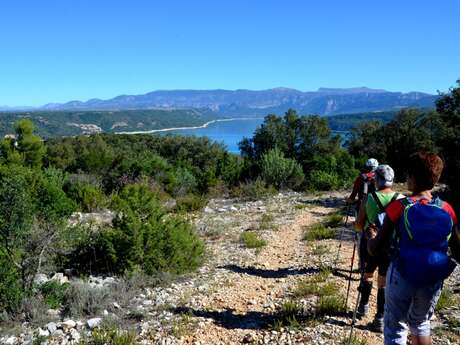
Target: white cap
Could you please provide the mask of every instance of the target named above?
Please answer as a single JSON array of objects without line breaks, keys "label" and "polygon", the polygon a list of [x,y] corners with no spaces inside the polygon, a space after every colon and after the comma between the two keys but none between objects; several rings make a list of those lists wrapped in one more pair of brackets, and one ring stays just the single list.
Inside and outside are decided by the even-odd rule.
[{"label": "white cap", "polygon": [[377,160],[373,158],[369,158],[371,159],[368,159],[366,163],[366,167],[370,168],[371,169],[373,170],[371,171],[375,171],[377,168],[379,164]]},{"label": "white cap", "polygon": [[394,179],[394,171],[389,165],[383,164],[378,166],[375,172],[378,187],[391,187],[393,183]]}]

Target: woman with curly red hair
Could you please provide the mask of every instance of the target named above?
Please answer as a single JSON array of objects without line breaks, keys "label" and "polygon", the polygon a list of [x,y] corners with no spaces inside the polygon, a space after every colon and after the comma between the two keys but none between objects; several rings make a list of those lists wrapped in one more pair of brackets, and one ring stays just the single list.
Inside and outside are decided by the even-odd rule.
[{"label": "woman with curly red hair", "polygon": [[386,279],[386,285],[384,327],[384,344],[406,345],[409,327],[412,339],[412,345],[431,345],[431,330],[430,321],[441,292],[443,282],[453,271],[455,263],[448,254],[449,247],[454,258],[459,262],[460,256],[460,236],[456,226],[457,220],[454,210],[449,204],[434,196],[431,191],[440,178],[444,165],[442,159],[435,154],[417,153],[409,157],[407,182],[408,189],[412,192],[411,196],[393,202],[386,208],[386,217],[382,229],[378,232],[371,228],[367,232],[368,240],[368,250],[371,255],[380,255],[386,252],[391,252],[392,260]]}]

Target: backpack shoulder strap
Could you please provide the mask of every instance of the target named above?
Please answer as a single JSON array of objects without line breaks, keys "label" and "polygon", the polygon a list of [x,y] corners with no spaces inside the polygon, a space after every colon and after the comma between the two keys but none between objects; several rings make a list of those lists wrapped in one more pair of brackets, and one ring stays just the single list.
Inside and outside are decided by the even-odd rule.
[{"label": "backpack shoulder strap", "polygon": [[403,208],[405,208],[409,206],[414,204],[413,200],[409,197],[404,197],[406,198],[400,199],[401,204],[405,207]]},{"label": "backpack shoulder strap", "polygon": [[385,212],[385,208],[378,197],[378,196],[375,191],[371,191],[373,192],[371,194],[379,209],[381,213]]},{"label": "backpack shoulder strap", "polygon": [[390,199],[390,203],[388,205],[392,203],[393,201],[397,200],[400,194],[396,192],[395,192],[391,200]]},{"label": "backpack shoulder strap", "polygon": [[431,204],[432,204],[438,207],[442,208],[444,203],[439,197],[436,197],[432,199]]},{"label": "backpack shoulder strap", "polygon": [[[445,210],[443,206],[444,206],[444,201],[439,198],[440,197],[436,197],[432,199],[431,204],[443,210],[448,213],[449,212]],[[449,214],[451,222],[451,228],[453,231],[454,227],[454,220],[453,220],[451,215]],[[452,230],[446,239],[449,241],[452,235]]]},{"label": "backpack shoulder strap", "polygon": [[408,197],[401,200],[401,202],[404,206],[403,217],[403,221],[404,227],[410,239],[413,240],[413,235],[411,229],[410,223],[408,217],[408,213],[410,208],[415,205],[415,204],[410,197]]}]

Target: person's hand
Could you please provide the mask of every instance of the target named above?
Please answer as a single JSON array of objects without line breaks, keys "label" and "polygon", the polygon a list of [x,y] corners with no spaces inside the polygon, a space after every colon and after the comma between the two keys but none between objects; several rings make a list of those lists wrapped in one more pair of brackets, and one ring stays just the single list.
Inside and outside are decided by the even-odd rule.
[{"label": "person's hand", "polygon": [[354,203],[354,200],[352,198],[348,197],[346,200],[346,203],[349,205]]},{"label": "person's hand", "polygon": [[362,227],[357,223],[359,222],[354,222],[353,224],[353,228],[354,228],[356,232],[360,232],[362,231]]},{"label": "person's hand", "polygon": [[378,229],[375,224],[372,224],[367,227],[365,234],[368,240],[374,239],[377,235],[378,231]]}]

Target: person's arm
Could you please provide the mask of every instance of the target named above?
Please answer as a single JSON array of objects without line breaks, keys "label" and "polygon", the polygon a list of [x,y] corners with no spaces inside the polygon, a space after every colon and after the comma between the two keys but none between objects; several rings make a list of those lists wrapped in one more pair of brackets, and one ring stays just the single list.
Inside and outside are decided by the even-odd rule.
[{"label": "person's arm", "polygon": [[356,196],[361,188],[361,184],[362,180],[360,176],[358,176],[355,180],[353,187],[352,193],[350,195],[347,200],[348,203],[353,203],[356,197]]},{"label": "person's arm", "polygon": [[364,228],[366,221],[367,207],[368,195],[365,195],[361,203],[360,208],[357,219],[355,225],[355,229],[358,229],[356,230],[360,231],[364,230]]},{"label": "person's arm", "polygon": [[395,224],[390,220],[388,216],[386,216],[382,227],[378,232],[376,228],[371,227],[370,226],[366,232],[368,239],[367,249],[370,255],[375,256],[383,252],[384,252],[390,248],[392,237],[393,239],[393,234],[395,230]]},{"label": "person's arm", "polygon": [[460,234],[456,224],[453,228],[452,234],[449,241],[449,246],[451,250],[452,257],[459,263],[460,263]]}]

